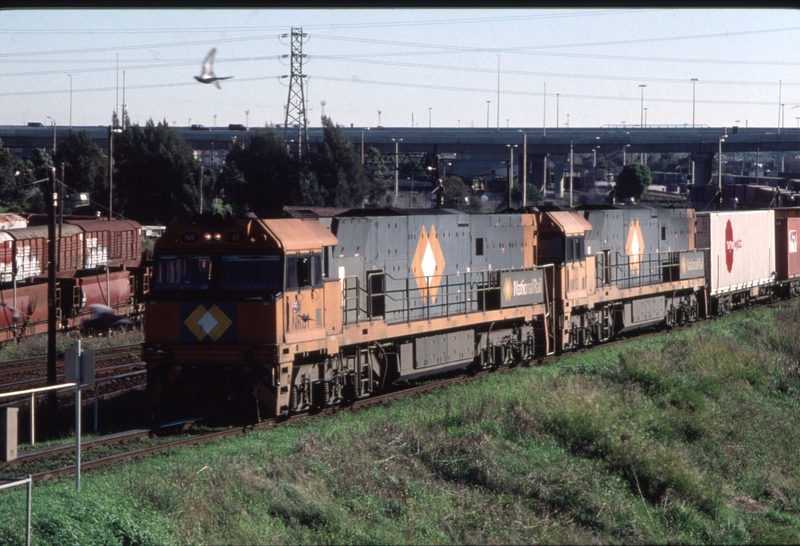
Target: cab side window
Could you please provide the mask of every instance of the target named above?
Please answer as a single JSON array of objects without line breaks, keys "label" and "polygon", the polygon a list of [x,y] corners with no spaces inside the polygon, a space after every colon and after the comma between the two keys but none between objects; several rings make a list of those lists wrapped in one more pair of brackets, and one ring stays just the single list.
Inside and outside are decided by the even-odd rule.
[{"label": "cab side window", "polygon": [[286,259],[286,275],[285,290],[294,290],[311,287],[316,288],[322,288],[322,264],[321,255],[317,254],[308,254],[304,255],[288,256]]}]

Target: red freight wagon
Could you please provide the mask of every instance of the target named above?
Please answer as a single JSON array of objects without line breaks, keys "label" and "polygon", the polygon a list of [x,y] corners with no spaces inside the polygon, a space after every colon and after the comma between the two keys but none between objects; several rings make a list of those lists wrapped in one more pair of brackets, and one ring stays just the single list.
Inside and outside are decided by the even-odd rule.
[{"label": "red freight wagon", "polygon": [[800,277],[800,252],[798,249],[798,238],[800,235],[800,218],[795,217],[793,218],[776,218],[776,272],[778,276],[778,280],[787,280]]},{"label": "red freight wagon", "polygon": [[13,281],[14,267],[14,252],[13,254],[14,241],[13,237],[6,231],[0,231],[0,282],[4,283]]},{"label": "red freight wagon", "polygon": [[79,326],[77,318],[91,315],[91,305],[100,304],[114,308],[120,314],[126,314],[131,303],[131,296],[132,292],[129,271],[118,271],[107,274],[101,274],[67,279],[63,279],[61,284],[64,318],[69,326]]},{"label": "red freight wagon", "polygon": [[56,227],[57,241],[57,272],[65,272],[63,276],[71,275],[71,272],[80,269],[83,259],[83,234],[81,229],[75,226],[65,224]]},{"label": "red freight wagon", "polygon": [[13,238],[14,258],[17,270],[17,281],[21,282],[37,276],[47,275],[48,252],[47,245],[47,227],[38,226],[19,229],[7,232]]},{"label": "red freight wagon", "polygon": [[20,335],[23,328],[26,334],[45,332],[48,326],[47,283],[41,283],[22,286],[16,289],[8,288],[0,291],[0,341],[6,341],[14,339],[16,335]]},{"label": "red freight wagon", "polygon": [[84,262],[81,268],[92,269],[108,264],[113,267],[138,265],[141,257],[141,227],[137,223],[125,220],[104,221],[90,220],[70,220],[70,224],[81,228],[84,232]]}]

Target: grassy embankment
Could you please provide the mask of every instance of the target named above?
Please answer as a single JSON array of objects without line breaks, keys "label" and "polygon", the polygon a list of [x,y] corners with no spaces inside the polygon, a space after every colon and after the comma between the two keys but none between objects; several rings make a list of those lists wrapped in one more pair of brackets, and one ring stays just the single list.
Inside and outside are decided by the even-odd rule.
[{"label": "grassy embankment", "polygon": [[[360,543],[685,542],[696,543],[800,543],[800,301],[766,309],[698,325],[684,331],[574,355],[551,367],[523,368],[422,397],[406,399],[384,407],[306,421],[302,424],[190,449],[102,471],[84,473],[81,494],[75,493],[72,479],[36,485],[32,502],[35,544],[304,543]],[[21,543],[24,520],[24,491],[0,491],[0,543]]]}]

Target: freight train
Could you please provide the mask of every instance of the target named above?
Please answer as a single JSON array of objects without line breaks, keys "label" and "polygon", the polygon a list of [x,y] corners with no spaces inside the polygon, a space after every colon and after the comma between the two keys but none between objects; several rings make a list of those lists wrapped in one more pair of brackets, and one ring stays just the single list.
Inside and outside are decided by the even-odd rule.
[{"label": "freight train", "polygon": [[456,369],[490,369],[600,343],[639,329],[683,324],[764,298],[800,294],[800,256],[796,253],[800,217],[774,211],[697,212],[693,210],[609,205],[565,209],[545,207],[524,212],[497,214],[469,214],[452,210],[352,210],[330,218],[300,217],[265,219],[204,216],[171,225],[155,246],[153,287],[146,303],[145,346],[149,396],[154,418],[204,416],[250,420],[313,410],[381,393],[396,384]]},{"label": "freight train", "polygon": [[[56,249],[56,305],[57,327],[61,329],[80,327],[93,317],[92,307],[101,305],[117,315],[138,316],[143,308],[143,300],[149,290],[151,272],[149,266],[143,263],[141,225],[131,220],[103,220],[86,217],[67,216],[57,228]],[[48,332],[48,226],[39,224],[46,222],[46,217],[31,216],[27,228],[0,230],[0,341],[18,340],[26,335]]]}]

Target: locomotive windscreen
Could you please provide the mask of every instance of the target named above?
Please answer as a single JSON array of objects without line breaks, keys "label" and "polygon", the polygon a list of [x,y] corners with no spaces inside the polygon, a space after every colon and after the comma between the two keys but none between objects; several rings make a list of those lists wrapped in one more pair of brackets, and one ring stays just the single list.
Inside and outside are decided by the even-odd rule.
[{"label": "locomotive windscreen", "polygon": [[279,255],[249,255],[245,256],[223,256],[220,280],[220,290],[255,290],[277,292],[281,290],[280,284],[281,276],[281,263]]},{"label": "locomotive windscreen", "polygon": [[205,255],[186,256],[162,255],[157,258],[155,273],[155,289],[160,290],[209,290],[211,267],[211,256]]}]

